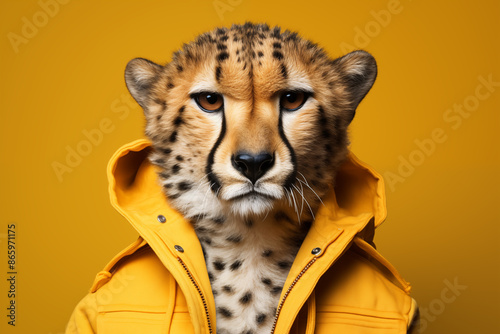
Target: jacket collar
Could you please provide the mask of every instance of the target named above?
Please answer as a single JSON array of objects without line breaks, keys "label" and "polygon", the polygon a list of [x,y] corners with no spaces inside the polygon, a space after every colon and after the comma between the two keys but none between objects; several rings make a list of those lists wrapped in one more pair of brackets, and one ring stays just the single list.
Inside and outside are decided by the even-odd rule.
[{"label": "jacket collar", "polygon": [[[215,310],[210,283],[205,265],[201,246],[191,224],[177,211],[169,206],[157,178],[157,168],[146,159],[151,149],[149,140],[141,139],[123,146],[113,156],[108,166],[109,191],[112,205],[128,220],[156,253],[162,262],[177,280],[195,317],[200,317],[197,326],[203,327],[206,322],[204,311],[200,306],[200,297],[193,288],[193,279],[205,297],[209,315],[212,320],[212,327],[215,327]],[[316,217],[291,269],[281,297],[294,299],[293,303],[284,303],[283,308],[292,308],[286,318],[296,313],[308,297],[311,290],[322,275],[350,244],[356,235],[372,242],[374,228],[382,223],[386,216],[384,185],[381,176],[350,153],[348,158],[337,173],[335,184],[323,200],[324,205],[317,212]],[[286,327],[293,322],[293,318],[280,320],[276,332],[286,332]],[[297,283],[296,278],[303,276],[303,272],[312,260],[314,264],[309,271],[308,276]],[[286,296],[288,288],[296,285],[304,285],[304,289],[300,289],[292,295]],[[192,276],[190,280],[186,274],[187,269]],[[195,328],[197,333],[204,332],[199,328]],[[160,215],[165,217],[166,221],[162,222]]]}]

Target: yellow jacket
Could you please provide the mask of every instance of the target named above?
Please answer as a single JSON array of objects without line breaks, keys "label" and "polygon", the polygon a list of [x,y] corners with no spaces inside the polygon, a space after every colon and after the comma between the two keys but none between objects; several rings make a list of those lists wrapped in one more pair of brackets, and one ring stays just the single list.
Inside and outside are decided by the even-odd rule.
[{"label": "yellow jacket", "polygon": [[[139,239],[117,255],[97,276],[89,294],[76,306],[65,333],[149,333],[195,334],[215,333],[215,305],[200,243],[190,223],[169,206],[157,181],[156,168],[146,159],[151,144],[145,140],[138,140],[122,147],[112,158],[108,167],[109,187],[112,204],[134,227],[140,235]],[[393,266],[378,253],[372,245],[374,230],[386,217],[384,186],[381,176],[350,154],[337,176],[335,186],[324,201],[308,234],[302,245],[290,271],[281,295],[273,333],[316,334],[343,333],[406,333],[417,313],[416,302],[409,296],[410,286],[398,273]],[[166,221],[162,222],[158,215],[166,216]]]}]

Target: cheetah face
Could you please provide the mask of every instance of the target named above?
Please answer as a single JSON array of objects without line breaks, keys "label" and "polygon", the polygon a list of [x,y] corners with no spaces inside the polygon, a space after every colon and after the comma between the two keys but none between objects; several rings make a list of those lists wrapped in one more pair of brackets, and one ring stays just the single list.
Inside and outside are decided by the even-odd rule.
[{"label": "cheetah face", "polygon": [[146,118],[146,134],[152,140],[154,149],[151,160],[161,168],[160,179],[170,201],[186,215],[195,215],[196,208],[229,210],[242,216],[266,213],[277,205],[291,206],[296,211],[311,210],[328,188],[336,169],[345,157],[348,143],[347,128],[354,115],[357,106],[371,87],[376,77],[376,65],[372,56],[363,51],[357,51],[332,61],[317,45],[300,38],[294,33],[262,25],[245,24],[216,30],[202,35],[173,55],[173,60],[164,66],[139,58],[132,60],[126,67],[126,83],[132,95],[144,110]]}]

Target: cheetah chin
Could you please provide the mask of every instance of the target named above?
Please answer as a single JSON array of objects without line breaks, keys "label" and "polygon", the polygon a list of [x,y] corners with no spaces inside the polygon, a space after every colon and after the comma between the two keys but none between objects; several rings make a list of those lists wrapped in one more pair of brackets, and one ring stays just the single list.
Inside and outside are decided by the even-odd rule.
[{"label": "cheetah chin", "polygon": [[225,189],[221,189],[220,196],[221,200],[225,201],[233,214],[243,217],[254,215],[259,215],[270,212],[275,205],[275,202],[283,198],[285,192],[281,185],[267,184],[260,180],[254,185],[248,181],[242,185],[236,184],[226,186]]},{"label": "cheetah chin", "polygon": [[274,206],[275,197],[254,190],[240,195],[238,195],[229,199],[229,204],[231,208],[231,212],[236,215],[243,217],[247,217],[253,215],[260,215],[267,212],[271,211]]}]

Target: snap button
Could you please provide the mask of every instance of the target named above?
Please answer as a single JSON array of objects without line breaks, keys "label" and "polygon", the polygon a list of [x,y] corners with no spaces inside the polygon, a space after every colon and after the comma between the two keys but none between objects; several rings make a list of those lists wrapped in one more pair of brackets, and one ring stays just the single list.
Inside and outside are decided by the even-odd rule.
[{"label": "snap button", "polygon": [[184,252],[184,250],[181,246],[177,245],[175,245],[174,248],[178,251],[182,253]]},{"label": "snap button", "polygon": [[161,223],[165,223],[166,221],[166,217],[162,215],[158,215],[157,218],[157,220]]},{"label": "snap button", "polygon": [[315,247],[317,248],[315,248],[310,252],[314,255],[317,255],[321,253],[321,248]]}]

